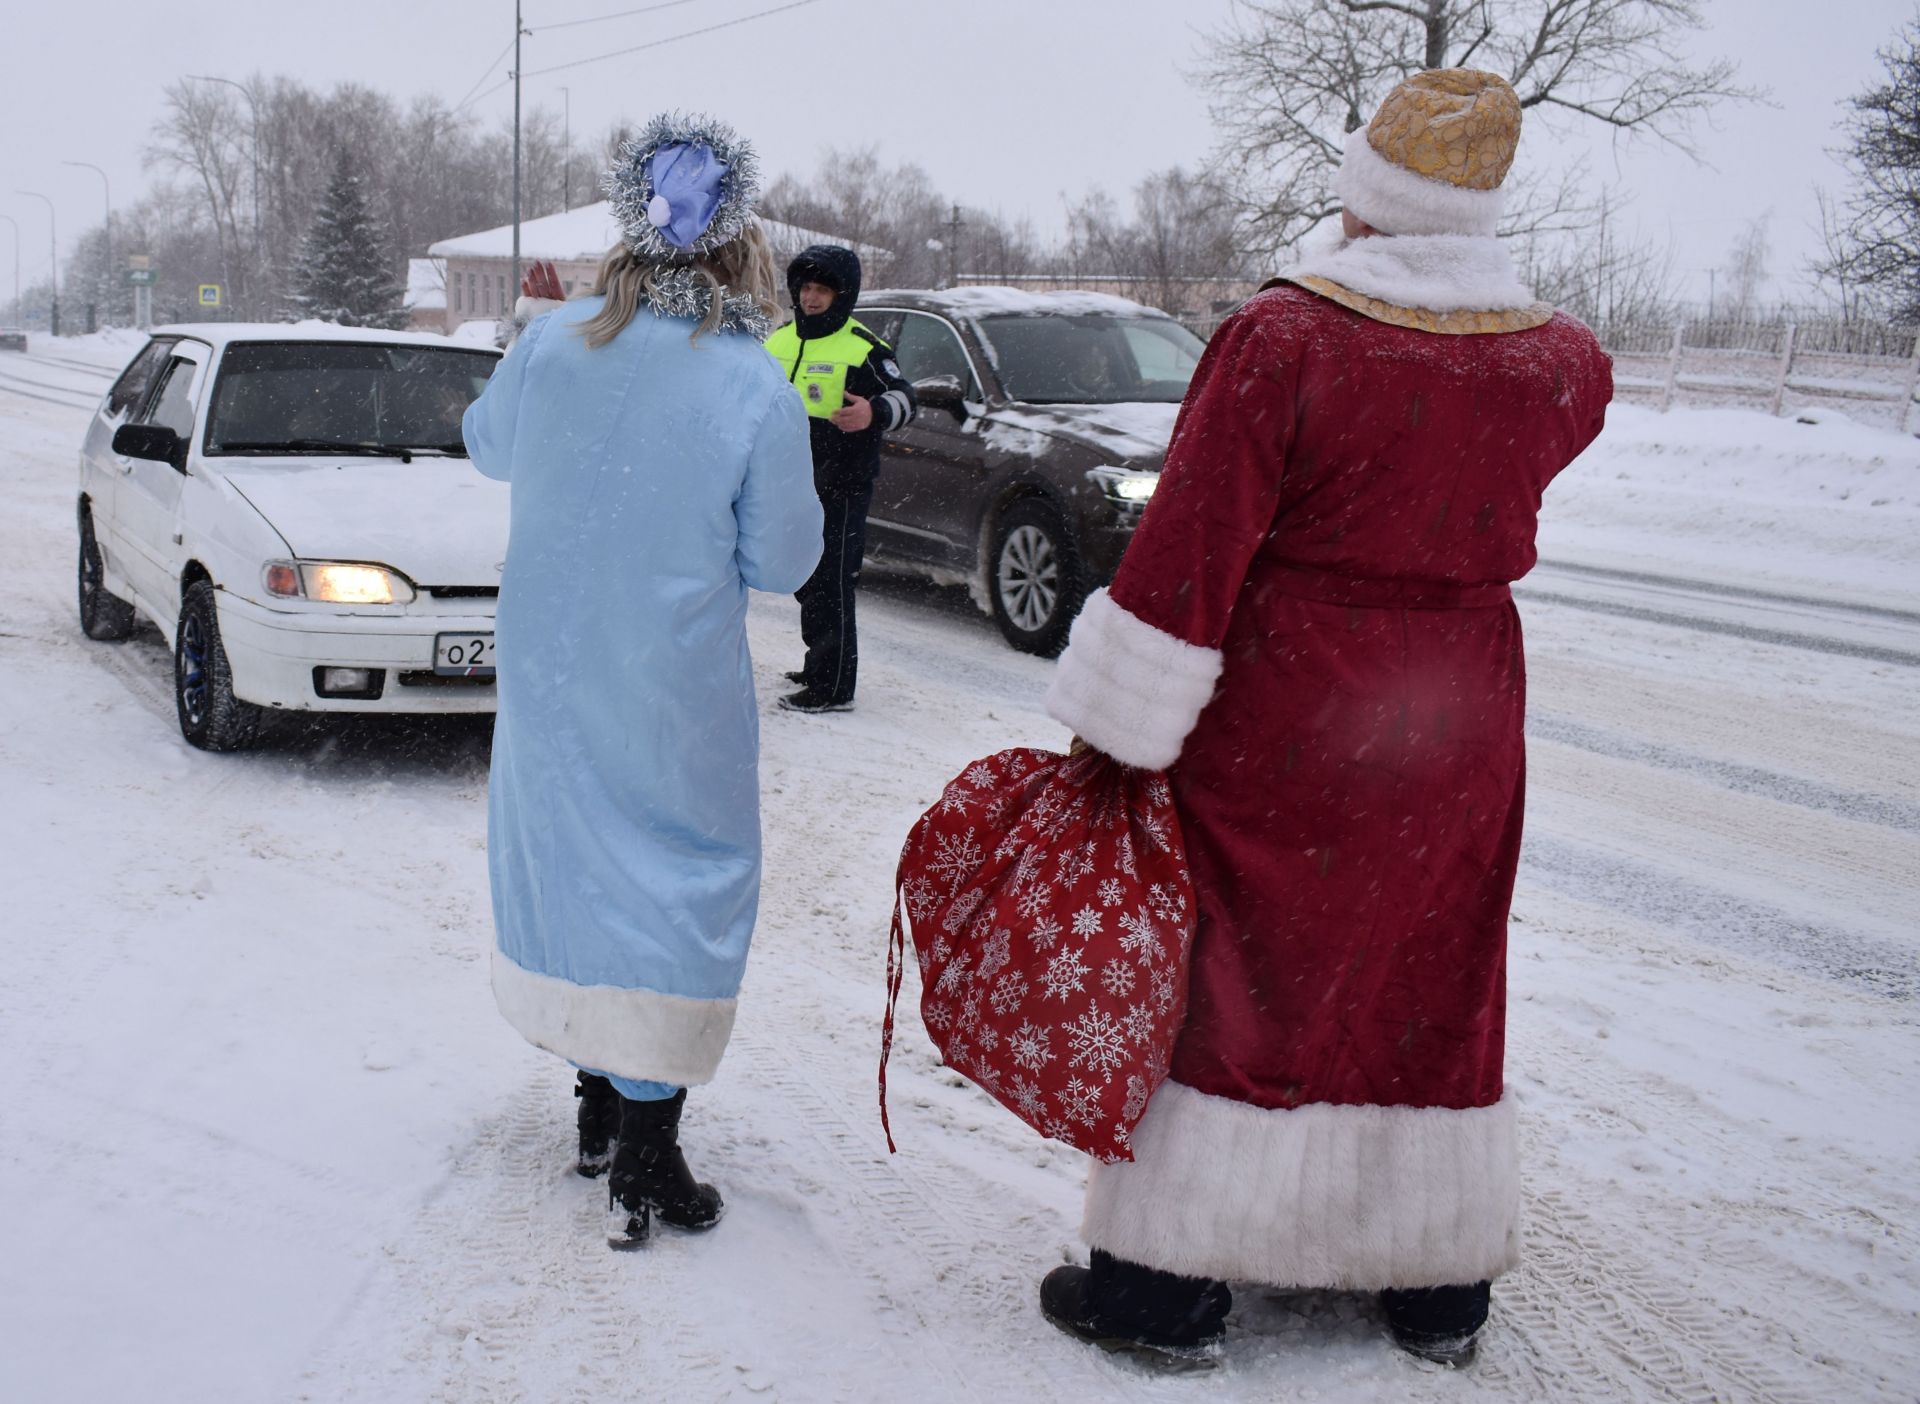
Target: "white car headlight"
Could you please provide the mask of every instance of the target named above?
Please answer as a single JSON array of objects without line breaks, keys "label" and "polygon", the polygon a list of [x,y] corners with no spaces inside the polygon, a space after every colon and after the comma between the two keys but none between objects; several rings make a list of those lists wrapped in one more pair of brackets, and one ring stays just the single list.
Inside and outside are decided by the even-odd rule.
[{"label": "white car headlight", "polygon": [[1137,507],[1147,502],[1157,488],[1160,476],[1158,472],[1107,467],[1092,470],[1089,476],[1095,479],[1110,498],[1124,506]]},{"label": "white car headlight", "polygon": [[383,566],[355,563],[295,561],[271,561],[264,568],[263,581],[268,593],[283,598],[302,598],[319,602],[343,604],[406,604],[416,598],[412,585],[397,573]]}]

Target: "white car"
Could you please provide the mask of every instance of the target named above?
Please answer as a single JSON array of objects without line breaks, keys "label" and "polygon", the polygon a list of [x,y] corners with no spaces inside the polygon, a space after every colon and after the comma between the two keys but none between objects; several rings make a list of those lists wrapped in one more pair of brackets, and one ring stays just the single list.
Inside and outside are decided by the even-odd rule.
[{"label": "white car", "polygon": [[306,326],[221,324],[168,327],[157,331],[109,391],[89,426],[80,461],[78,593],[82,629],[93,640],[125,639],[143,613],[174,641],[174,688],[180,727],[188,742],[207,750],[235,750],[251,741],[264,710],[407,713],[486,712],[495,708],[493,627],[508,532],[508,488],[479,475],[466,459],[460,420],[498,365],[499,352],[432,335]]}]

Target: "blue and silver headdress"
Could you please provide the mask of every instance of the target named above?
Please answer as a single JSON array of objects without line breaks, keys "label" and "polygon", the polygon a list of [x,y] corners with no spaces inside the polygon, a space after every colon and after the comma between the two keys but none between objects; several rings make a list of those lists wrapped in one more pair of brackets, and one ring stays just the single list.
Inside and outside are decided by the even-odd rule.
[{"label": "blue and silver headdress", "polygon": [[641,260],[664,265],[682,265],[716,250],[738,237],[753,219],[753,205],[760,192],[759,161],[752,147],[727,124],[708,116],[673,113],[657,116],[636,136],[620,145],[616,162],[601,182],[628,249]]}]

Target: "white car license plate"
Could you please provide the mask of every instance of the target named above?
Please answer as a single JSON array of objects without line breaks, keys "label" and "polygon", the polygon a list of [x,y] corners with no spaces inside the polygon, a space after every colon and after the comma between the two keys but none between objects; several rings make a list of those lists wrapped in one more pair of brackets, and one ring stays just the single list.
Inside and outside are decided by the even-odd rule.
[{"label": "white car license plate", "polygon": [[495,639],[492,633],[443,633],[436,635],[434,669],[436,675],[466,677],[495,676]]}]

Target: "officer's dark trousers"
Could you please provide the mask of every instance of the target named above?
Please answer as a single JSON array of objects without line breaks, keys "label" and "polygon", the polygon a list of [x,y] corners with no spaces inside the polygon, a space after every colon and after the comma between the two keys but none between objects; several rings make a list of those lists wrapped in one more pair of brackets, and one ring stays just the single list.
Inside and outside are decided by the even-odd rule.
[{"label": "officer's dark trousers", "polygon": [[822,498],[824,550],[817,568],[796,596],[801,608],[801,626],[806,652],[803,668],[806,689],[837,703],[853,700],[857,671],[855,599],[863,555],[866,520],[872,493],[871,484],[849,494],[834,494]]}]

